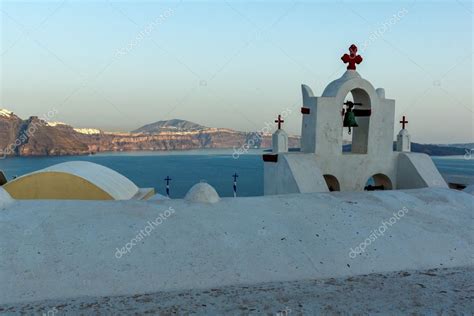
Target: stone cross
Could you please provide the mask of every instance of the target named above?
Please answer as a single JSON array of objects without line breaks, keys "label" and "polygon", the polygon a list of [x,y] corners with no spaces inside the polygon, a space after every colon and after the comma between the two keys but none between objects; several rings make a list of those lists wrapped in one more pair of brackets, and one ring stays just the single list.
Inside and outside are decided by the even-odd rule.
[{"label": "stone cross", "polygon": [[359,55],[357,55],[357,51],[358,49],[356,45],[352,44],[349,48],[349,50],[350,54],[344,54],[341,58],[344,63],[348,63],[347,70],[356,70],[356,64],[360,64],[363,60],[363,58]]},{"label": "stone cross", "polygon": [[405,116],[403,116],[401,121],[399,123],[403,124],[402,125],[402,129],[405,129],[405,125],[409,122],[405,119]]},{"label": "stone cross", "polygon": [[274,121],[276,122],[274,123],[278,123],[278,129],[281,129],[281,123],[284,123],[284,120],[281,119],[281,115],[278,115],[278,119]]},{"label": "stone cross", "polygon": [[172,179],[168,176],[164,179],[166,182],[166,191],[167,197],[169,197],[170,191],[169,183]]},{"label": "stone cross", "polygon": [[237,173],[235,172],[233,176],[232,176],[234,180],[233,185],[233,191],[234,197],[237,197],[237,178],[239,177]]}]

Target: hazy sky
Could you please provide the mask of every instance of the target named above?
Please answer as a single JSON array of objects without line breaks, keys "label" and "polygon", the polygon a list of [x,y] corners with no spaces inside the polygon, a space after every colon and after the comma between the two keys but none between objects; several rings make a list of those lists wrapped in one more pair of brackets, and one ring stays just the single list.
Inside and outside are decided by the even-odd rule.
[{"label": "hazy sky", "polygon": [[473,142],[472,64],[473,50],[472,2],[468,1],[388,1],[379,1],[128,1],[1,1],[1,108],[7,108],[25,118],[31,115],[41,116],[54,108],[59,112],[53,120],[66,122],[78,127],[97,127],[107,130],[127,131],[158,120],[180,118],[215,127],[226,127],[241,130],[260,130],[286,108],[294,110],[285,120],[284,128],[291,134],[301,134],[301,83],[309,85],[316,95],[320,95],[328,83],[342,75],[345,69],[340,59],[351,43],[357,43],[365,60],[358,68],[359,73],[376,87],[385,87],[387,98],[396,99],[396,121],[406,114],[409,122],[408,127],[414,142]]}]

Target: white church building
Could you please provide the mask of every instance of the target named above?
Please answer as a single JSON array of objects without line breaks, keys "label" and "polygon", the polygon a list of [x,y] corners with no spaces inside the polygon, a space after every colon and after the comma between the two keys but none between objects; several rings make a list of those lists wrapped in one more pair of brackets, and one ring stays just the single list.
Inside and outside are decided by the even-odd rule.
[{"label": "white church building", "polygon": [[[302,85],[303,102],[302,115],[301,150],[297,152],[288,152],[287,134],[279,128],[273,136],[273,153],[263,155],[264,165],[264,195],[336,191],[361,191],[365,189],[408,189],[428,187],[447,187],[446,183],[428,155],[410,152],[410,137],[405,127],[405,118],[400,122],[404,125],[397,137],[396,150],[393,150],[393,140],[395,116],[395,100],[386,98],[384,88],[376,88],[354,69],[348,69],[340,78],[330,83],[324,90],[321,96],[315,96],[309,86]],[[352,143],[350,152],[343,152],[343,134],[347,129],[343,127],[343,108],[346,98],[351,96],[357,108],[353,110],[358,126],[352,129]],[[374,184],[368,187],[367,183],[372,177]]]}]

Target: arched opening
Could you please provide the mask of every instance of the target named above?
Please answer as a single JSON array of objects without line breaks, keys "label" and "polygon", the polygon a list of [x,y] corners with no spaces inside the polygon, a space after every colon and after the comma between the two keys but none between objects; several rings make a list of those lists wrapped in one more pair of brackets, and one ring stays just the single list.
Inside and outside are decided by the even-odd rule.
[{"label": "arched opening", "polygon": [[335,176],[327,174],[323,175],[327,185],[330,192],[336,191],[340,191],[340,187],[339,182]]},{"label": "arched opening", "polygon": [[[344,125],[343,130],[343,146],[342,151],[358,154],[366,154],[368,149],[368,140],[371,109],[371,101],[369,95],[364,89],[357,88],[350,91],[344,100],[344,112],[343,121]],[[349,135],[349,128],[346,123],[350,125],[355,124],[358,126],[350,126],[351,132]],[[349,106],[351,102],[354,106]],[[352,114],[347,113],[349,110]]]},{"label": "arched opening", "polygon": [[392,188],[392,182],[389,177],[383,174],[379,173],[370,177],[367,182],[364,188],[364,190],[368,191],[383,190],[391,190]]}]

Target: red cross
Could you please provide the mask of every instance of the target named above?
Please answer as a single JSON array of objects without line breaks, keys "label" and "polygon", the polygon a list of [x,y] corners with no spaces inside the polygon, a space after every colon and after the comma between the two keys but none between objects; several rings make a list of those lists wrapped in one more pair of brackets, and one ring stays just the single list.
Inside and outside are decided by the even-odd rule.
[{"label": "red cross", "polygon": [[281,119],[281,115],[278,115],[278,119],[274,121],[276,122],[274,123],[278,123],[278,129],[281,129],[281,123],[282,123],[285,121]]},{"label": "red cross", "polygon": [[344,54],[341,58],[344,63],[348,63],[347,69],[350,70],[356,70],[356,64],[360,64],[363,60],[363,58],[359,55],[357,55],[357,50],[358,50],[356,45],[352,44],[349,48],[349,50],[350,54]]},{"label": "red cross", "polygon": [[407,121],[406,120],[404,115],[402,118],[402,121],[399,122],[402,124],[402,129],[405,129],[405,124],[409,122]]}]

